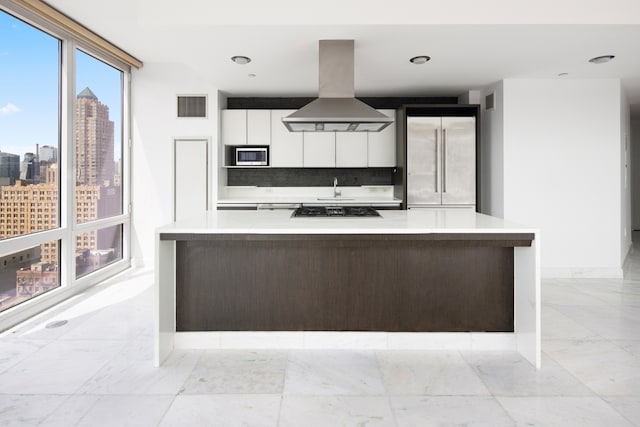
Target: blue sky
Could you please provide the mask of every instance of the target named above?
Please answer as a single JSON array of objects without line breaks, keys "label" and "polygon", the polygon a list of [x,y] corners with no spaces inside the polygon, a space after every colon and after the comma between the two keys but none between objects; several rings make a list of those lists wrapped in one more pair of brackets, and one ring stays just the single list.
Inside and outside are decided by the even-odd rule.
[{"label": "blue sky", "polygon": [[[0,10],[0,150],[23,156],[25,152],[35,152],[35,144],[58,146],[59,44],[59,40],[5,13]],[[116,161],[120,156],[121,72],[101,62],[82,52],[77,51],[76,60],[76,94],[88,86],[103,104],[109,105],[109,117],[115,124],[115,139],[114,156]]]}]

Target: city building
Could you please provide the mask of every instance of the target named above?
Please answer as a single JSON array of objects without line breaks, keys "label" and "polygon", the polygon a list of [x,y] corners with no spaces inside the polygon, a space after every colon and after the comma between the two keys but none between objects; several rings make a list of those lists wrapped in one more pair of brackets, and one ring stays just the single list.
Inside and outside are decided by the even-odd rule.
[{"label": "city building", "polygon": [[58,264],[53,264],[45,262],[36,262],[27,267],[19,269],[16,273],[16,299],[27,299],[50,290],[59,286],[58,271]]},{"label": "city building", "polygon": [[78,185],[97,185],[108,186],[113,184],[114,178],[114,122],[109,119],[109,107],[101,103],[93,92],[87,87],[77,95],[76,112],[76,162],[78,170],[76,181]]},{"label": "city building", "polygon": [[0,151],[0,185],[13,185],[20,176],[20,159],[19,155],[3,152]]},{"label": "city building", "polygon": [[26,152],[24,156],[20,166],[20,179],[23,180],[37,181],[39,177],[39,169],[38,160],[36,154],[30,152]]},{"label": "city building", "polygon": [[45,162],[56,163],[58,158],[58,149],[55,147],[47,145],[41,146],[38,153],[40,162]]}]

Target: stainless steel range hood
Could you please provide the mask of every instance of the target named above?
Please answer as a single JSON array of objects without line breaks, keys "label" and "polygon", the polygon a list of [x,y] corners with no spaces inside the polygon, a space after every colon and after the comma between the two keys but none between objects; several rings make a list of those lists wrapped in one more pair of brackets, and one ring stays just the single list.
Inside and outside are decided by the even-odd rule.
[{"label": "stainless steel range hood", "polygon": [[288,116],[282,119],[283,124],[292,132],[306,131],[317,132],[337,131],[354,132],[359,132],[363,131],[376,132],[380,131],[392,123],[393,119],[377,111],[354,97],[354,40],[319,40],[319,98],[315,100]]}]

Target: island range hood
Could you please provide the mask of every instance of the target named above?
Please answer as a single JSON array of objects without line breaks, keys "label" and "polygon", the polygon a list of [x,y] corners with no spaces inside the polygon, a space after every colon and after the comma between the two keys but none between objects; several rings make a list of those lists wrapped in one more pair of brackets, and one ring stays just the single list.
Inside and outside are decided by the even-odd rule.
[{"label": "island range hood", "polygon": [[354,40],[319,40],[319,97],[289,116],[282,118],[283,124],[292,132],[306,131],[311,132],[326,132],[330,131],[353,132],[379,132],[393,122],[393,119],[377,111],[354,97]]}]

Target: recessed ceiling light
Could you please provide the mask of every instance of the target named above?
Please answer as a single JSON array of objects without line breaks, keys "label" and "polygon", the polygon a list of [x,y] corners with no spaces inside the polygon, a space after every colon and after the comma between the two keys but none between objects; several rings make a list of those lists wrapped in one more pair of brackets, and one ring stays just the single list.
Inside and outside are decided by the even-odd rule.
[{"label": "recessed ceiling light", "polygon": [[420,56],[416,56],[410,59],[409,61],[414,64],[423,64],[431,60],[430,56],[422,55]]},{"label": "recessed ceiling light", "polygon": [[600,56],[589,59],[589,61],[590,63],[599,64],[608,62],[615,58],[615,56],[613,55],[602,55],[604,56]]},{"label": "recessed ceiling light", "polygon": [[570,73],[564,72],[560,73],[559,72],[558,76],[563,77],[568,75]]},{"label": "recessed ceiling light", "polygon": [[247,64],[247,63],[251,62],[251,58],[244,56],[234,56],[230,59],[234,62],[241,65]]}]

